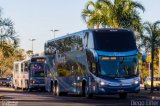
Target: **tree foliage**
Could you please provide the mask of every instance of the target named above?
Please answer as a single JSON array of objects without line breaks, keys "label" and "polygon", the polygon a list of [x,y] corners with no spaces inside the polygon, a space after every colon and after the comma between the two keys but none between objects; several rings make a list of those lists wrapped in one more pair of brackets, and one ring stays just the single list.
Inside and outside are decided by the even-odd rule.
[{"label": "tree foliage", "polygon": [[160,21],[156,21],[155,23],[146,22],[143,24],[143,28],[142,41],[142,46],[144,46],[146,50],[146,51],[150,51],[151,53],[151,92],[153,92],[153,83],[154,71],[155,67],[154,66],[155,60],[155,56],[159,55],[156,53],[158,53],[158,49],[160,46],[160,42],[159,44],[160,40]]},{"label": "tree foliage", "polygon": [[16,60],[22,59],[23,57],[22,52],[20,52],[18,48],[17,49],[19,43],[19,39],[14,28],[14,23],[8,18],[3,18],[2,15],[2,10],[0,7],[0,77],[6,76],[6,75],[10,73],[11,75],[11,71],[13,68],[13,62]]},{"label": "tree foliage", "polygon": [[138,11],[139,10],[145,11],[145,9],[140,3],[130,0],[114,0],[113,2],[110,0],[98,0],[95,2],[94,2],[90,0],[87,4],[85,8],[82,12],[82,16],[86,23],[87,23],[89,29],[90,28],[94,28],[96,25],[96,28],[99,28],[99,26],[115,28],[129,28],[133,29],[138,32],[141,32],[141,18]]}]

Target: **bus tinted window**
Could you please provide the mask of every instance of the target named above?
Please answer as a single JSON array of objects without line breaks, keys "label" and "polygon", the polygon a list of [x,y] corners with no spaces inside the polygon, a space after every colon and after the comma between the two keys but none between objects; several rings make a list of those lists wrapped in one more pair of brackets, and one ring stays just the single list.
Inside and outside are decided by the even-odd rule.
[{"label": "bus tinted window", "polygon": [[44,65],[41,63],[32,63],[30,64],[31,76],[34,77],[44,77]]},{"label": "bus tinted window", "polygon": [[133,35],[134,34],[128,31],[97,31],[99,32],[94,32],[94,33],[95,49],[98,50],[106,51],[115,52],[120,52],[132,50],[136,50],[137,49],[136,46],[135,40]]}]

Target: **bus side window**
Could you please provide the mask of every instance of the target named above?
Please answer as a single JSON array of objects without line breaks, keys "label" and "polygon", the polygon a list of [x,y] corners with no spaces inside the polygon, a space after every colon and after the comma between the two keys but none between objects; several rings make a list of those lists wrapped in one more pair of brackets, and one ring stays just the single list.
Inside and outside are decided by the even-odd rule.
[{"label": "bus side window", "polygon": [[87,48],[88,46],[88,38],[89,34],[90,33],[86,32],[84,38],[84,48]]},{"label": "bus side window", "polygon": [[85,34],[84,41],[85,46],[84,44],[85,47],[83,48],[88,48],[93,49],[94,47],[93,37],[92,33],[86,32]]},{"label": "bus side window", "polygon": [[88,50],[86,51],[88,64],[89,66],[89,70],[94,74],[96,74],[96,65],[93,54],[92,55],[91,51]]},{"label": "bus side window", "polygon": [[45,67],[45,71],[44,72],[46,78],[47,76],[47,74],[50,73],[50,70],[48,65],[46,63]]}]

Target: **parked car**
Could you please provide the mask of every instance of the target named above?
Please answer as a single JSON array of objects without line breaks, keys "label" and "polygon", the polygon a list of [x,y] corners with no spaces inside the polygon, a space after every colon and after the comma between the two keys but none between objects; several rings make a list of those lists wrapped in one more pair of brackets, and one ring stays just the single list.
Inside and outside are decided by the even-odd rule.
[{"label": "parked car", "polygon": [[11,79],[9,78],[0,78],[0,84],[1,86],[5,86],[9,87],[11,84]]},{"label": "parked car", "polygon": [[[153,88],[159,90],[160,90],[160,77],[154,77],[153,80]],[[151,88],[151,77],[147,77],[144,83],[144,89],[146,90]]]}]

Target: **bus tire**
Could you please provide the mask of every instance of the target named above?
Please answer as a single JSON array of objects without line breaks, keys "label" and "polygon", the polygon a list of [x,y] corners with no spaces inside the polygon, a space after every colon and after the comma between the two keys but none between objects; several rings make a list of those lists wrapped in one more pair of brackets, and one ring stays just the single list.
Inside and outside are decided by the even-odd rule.
[{"label": "bus tire", "polygon": [[93,94],[88,92],[88,89],[86,92],[86,98],[91,99],[93,98]]},{"label": "bus tire", "polygon": [[53,92],[55,96],[59,96],[60,94],[59,88],[58,84],[55,84],[54,88],[53,86]]},{"label": "bus tire", "polygon": [[50,85],[50,87],[48,91],[49,92],[53,94],[54,90],[53,92],[53,82],[51,82]]},{"label": "bus tire", "polygon": [[93,94],[91,93],[89,93],[88,89],[89,89],[86,85],[85,88],[85,97],[89,99],[92,99],[93,98]]},{"label": "bus tire", "polygon": [[86,81],[84,79],[82,82],[82,96],[83,96],[89,99],[93,98],[93,94],[89,93],[88,89],[89,89],[87,86]]},{"label": "bus tire", "polygon": [[147,88],[148,87],[144,86],[144,90],[147,90]]},{"label": "bus tire", "polygon": [[83,81],[82,84],[82,96],[85,97],[86,95],[86,81]]},{"label": "bus tire", "polygon": [[121,99],[126,99],[127,97],[127,93],[119,93],[120,100]]},{"label": "bus tire", "polygon": [[27,90],[30,92],[32,92],[32,89],[30,88]]}]

